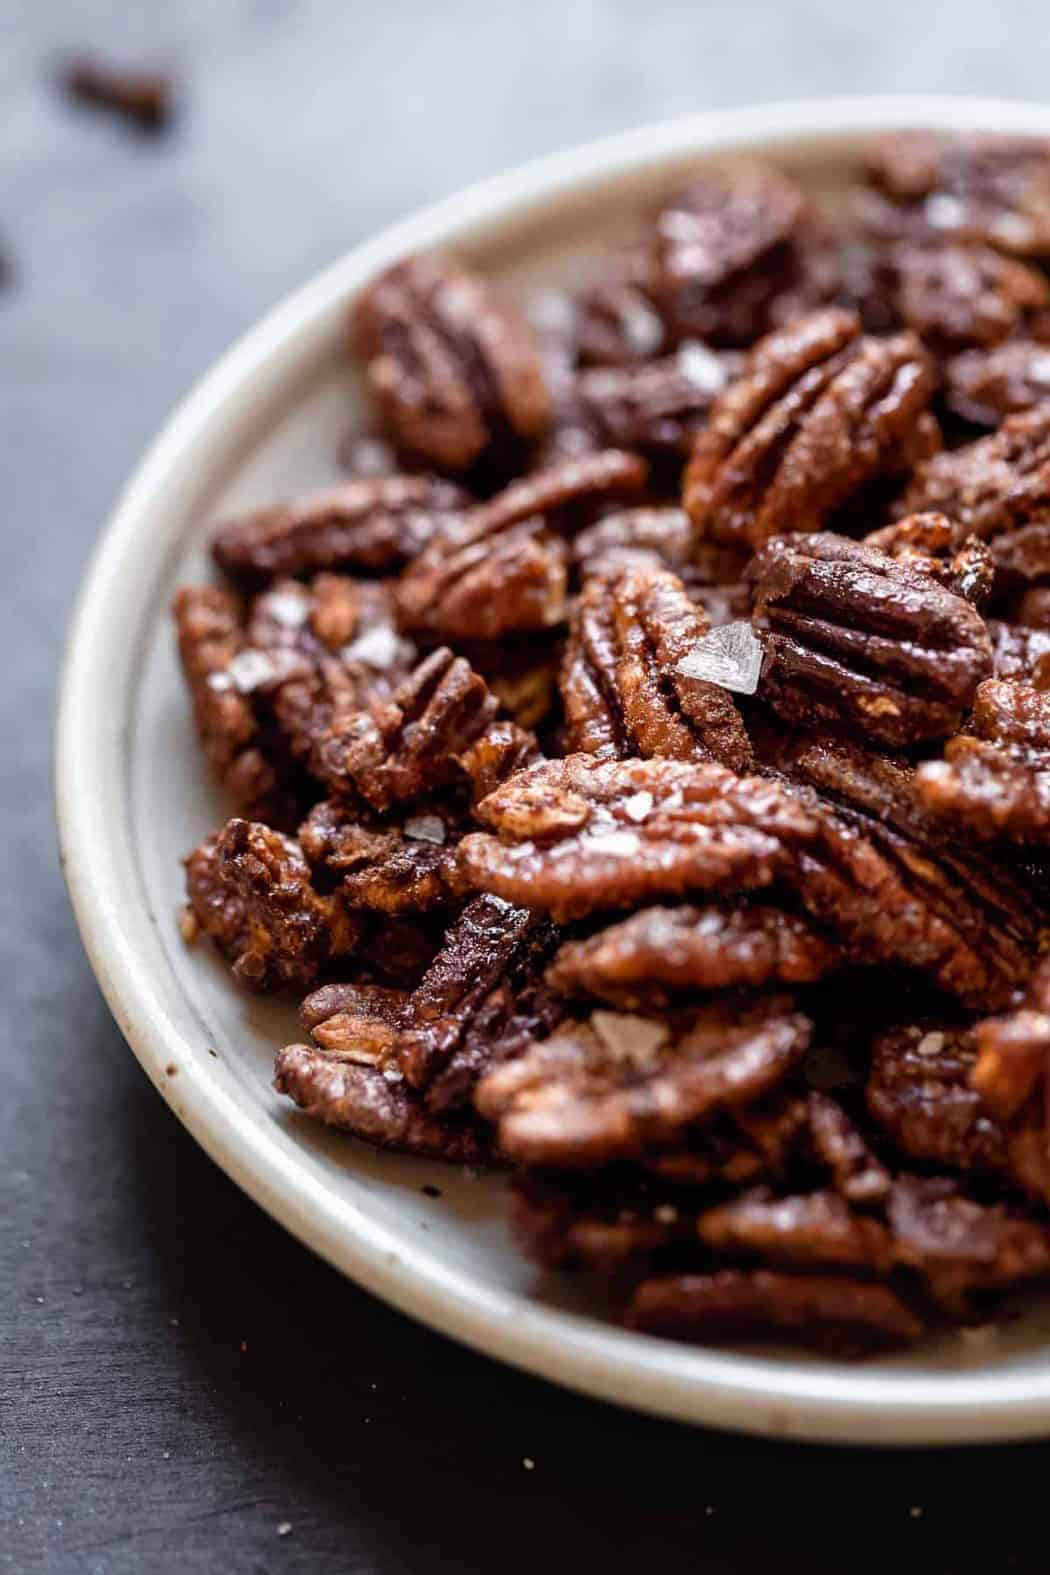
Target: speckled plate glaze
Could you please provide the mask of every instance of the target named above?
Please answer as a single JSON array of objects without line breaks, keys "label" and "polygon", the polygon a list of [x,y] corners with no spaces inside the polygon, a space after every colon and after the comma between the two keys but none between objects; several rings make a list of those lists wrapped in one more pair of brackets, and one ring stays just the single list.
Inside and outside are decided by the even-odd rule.
[{"label": "speckled plate glaze", "polygon": [[145,1070],[182,1122],[223,1169],[296,1236],[376,1295],[477,1349],[592,1395],[667,1416],[773,1436],[878,1443],[965,1442],[1050,1434],[1050,1310],[1036,1304],[980,1347],[952,1335],[908,1354],[857,1366],[776,1350],[694,1349],[625,1332],[568,1280],[540,1276],[513,1248],[505,1228],[504,1181],[378,1153],[305,1120],[270,1090],[272,1051],[296,1032],[290,1008],[242,997],[207,950],[183,948],[176,924],[183,854],[228,813],[203,772],[173,654],[167,607],[175,585],[207,573],[203,543],[215,518],[332,479],[338,442],[362,415],[360,387],[345,357],[345,311],[358,290],[392,259],[432,243],[450,243],[514,291],[566,276],[575,258],[611,237],[641,204],[670,189],[697,160],[742,151],[773,157],[814,187],[833,193],[871,130],[921,125],[1050,133],[1050,108],[941,99],[856,99],[763,107],[688,118],[553,156],[442,202],[355,249],[270,314],[222,359],[179,408],[140,465],[101,541],[81,595],[69,646],[60,704],[57,769],[58,818],[69,886],[87,951],[112,1011]]}]

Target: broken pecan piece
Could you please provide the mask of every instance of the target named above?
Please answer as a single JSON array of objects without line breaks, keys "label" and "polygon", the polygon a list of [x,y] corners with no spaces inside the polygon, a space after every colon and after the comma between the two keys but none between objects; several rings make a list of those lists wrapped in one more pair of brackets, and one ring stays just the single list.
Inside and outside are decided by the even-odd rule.
[{"label": "broken pecan piece", "polygon": [[884,133],[871,141],[865,155],[865,175],[872,188],[859,207],[867,228],[887,236],[945,236],[985,243],[1013,256],[1038,257],[1050,255],[1050,144],[1040,139],[984,133],[941,133],[926,131]]},{"label": "broken pecan piece", "polygon": [[327,800],[316,806],[299,831],[299,841],[310,864],[337,876],[340,899],[352,910],[365,910],[394,916],[421,913],[448,905],[452,901],[455,870],[455,836],[440,816],[410,817],[398,826],[370,826],[347,814],[341,805]]},{"label": "broken pecan piece", "polygon": [[581,754],[537,764],[518,774],[476,807],[477,818],[498,834],[471,833],[460,845],[460,869],[465,886],[550,911],[557,921],[595,910],[707,890],[738,890],[765,885],[790,864],[796,847],[815,833],[815,821],[796,798],[779,784],[751,776],[739,777],[717,764],[668,761],[603,761]]},{"label": "broken pecan piece", "polygon": [[705,614],[691,602],[681,581],[670,572],[650,569],[631,569],[589,580],[575,608],[560,678],[568,748],[608,759],[632,757],[690,760],[716,759],[740,772],[751,765],[751,747],[732,697],[721,686],[683,675],[678,666],[710,630]]},{"label": "broken pecan piece", "polygon": [[[971,1085],[985,1107],[992,1115],[1005,1121],[1015,1118],[1040,1087],[1050,1086],[1050,962],[1044,961],[1033,975],[1021,1004],[1006,1015],[985,1020],[975,1029],[978,1057],[971,1076]],[[1048,1148],[1047,1160],[1050,1167],[1050,1152]]]},{"label": "broken pecan piece", "polygon": [[811,1143],[816,1157],[830,1172],[836,1191],[849,1202],[862,1205],[881,1201],[889,1193],[890,1174],[840,1104],[828,1094],[814,1089],[808,1094],[807,1117]]},{"label": "broken pecan piece", "polygon": [[338,898],[319,893],[312,884],[311,871],[297,843],[262,824],[232,818],[221,833],[202,844],[186,861],[187,894],[192,913],[201,929],[230,961],[236,981],[254,992],[310,988],[330,962],[353,952],[361,935],[361,922],[346,910]]},{"label": "broken pecan piece", "polygon": [[923,763],[917,774],[917,787],[930,811],[948,823],[962,826],[979,840],[1000,837],[1042,845],[1050,842],[1050,695],[1023,682],[994,679],[980,685],[968,733],[958,734],[945,745],[944,760]]},{"label": "broken pecan piece", "polygon": [[928,409],[935,385],[932,363],[919,340],[909,332],[884,340],[863,337],[857,317],[848,312],[830,308],[768,335],[750,352],[741,375],[714,403],[708,424],[696,437],[684,484],[683,504],[701,535],[726,543],[755,545],[784,531],[819,531],[838,508],[879,476],[905,473],[914,459],[917,446],[933,441]]},{"label": "broken pecan piece", "polygon": [[990,641],[982,618],[965,599],[876,549],[827,532],[800,537],[784,536],[767,542],[748,570],[754,588],[756,621],[767,633],[760,694],[790,724],[809,727],[830,725],[855,730],[873,741],[896,748],[952,733],[992,666]]},{"label": "broken pecan piece", "polygon": [[360,569],[376,572],[394,570],[418,555],[441,526],[462,515],[468,500],[466,493],[448,481],[430,476],[394,475],[349,480],[338,486],[231,520],[220,526],[213,537],[212,552],[218,567],[239,580],[255,584],[277,576],[301,576],[323,570]]},{"label": "broken pecan piece", "polygon": [[431,253],[413,257],[387,270],[363,292],[353,310],[353,334],[357,350],[367,362],[368,384],[386,425],[397,444],[440,469],[463,473],[485,459],[503,465],[524,443],[540,435],[549,421],[550,407],[538,346],[526,321],[498,298],[485,280],[445,254]]},{"label": "broken pecan piece", "polygon": [[992,591],[995,569],[989,549],[977,536],[963,534],[956,525],[943,514],[930,512],[908,516],[868,534],[863,544],[887,554],[910,570],[929,575],[950,592],[962,597],[979,609],[983,608]]},{"label": "broken pecan piece", "polygon": [[812,1025],[781,996],[746,1006],[717,1004],[665,1021],[597,1011],[588,1023],[566,1023],[549,1038],[488,1073],[475,1092],[477,1109],[498,1126],[500,1149],[514,1159],[539,1166],[588,1167],[674,1145],[685,1128],[725,1110],[751,1104],[780,1085],[805,1054]]},{"label": "broken pecan piece", "polygon": [[914,1342],[925,1332],[919,1315],[890,1286],[842,1277],[791,1274],[761,1269],[746,1271],[726,1269],[710,1275],[684,1275],[646,1280],[636,1291],[625,1318],[630,1327],[646,1333],[698,1343],[755,1339],[766,1340],[788,1335],[806,1345],[853,1354],[882,1346]]},{"label": "broken pecan piece", "polygon": [[548,981],[565,995],[588,995],[628,1010],[663,1005],[685,991],[811,983],[832,969],[837,962],[837,949],[804,919],[769,906],[702,907],[648,907],[586,939],[563,944],[548,972]]}]

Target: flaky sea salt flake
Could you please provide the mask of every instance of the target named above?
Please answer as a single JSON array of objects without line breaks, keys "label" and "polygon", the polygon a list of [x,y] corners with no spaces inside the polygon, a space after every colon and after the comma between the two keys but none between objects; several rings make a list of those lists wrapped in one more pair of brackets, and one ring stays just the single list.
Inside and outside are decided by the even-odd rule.
[{"label": "flaky sea salt flake", "polygon": [[677,665],[675,671],[681,675],[713,683],[732,692],[751,695],[757,691],[763,656],[763,648],[750,623],[743,619],[710,630]]},{"label": "flaky sea salt flake", "polygon": [[592,1013],[590,1021],[592,1027],[614,1060],[629,1062],[641,1069],[648,1065],[669,1036],[667,1026],[662,1022],[628,1013],[619,1013],[599,1010]]}]

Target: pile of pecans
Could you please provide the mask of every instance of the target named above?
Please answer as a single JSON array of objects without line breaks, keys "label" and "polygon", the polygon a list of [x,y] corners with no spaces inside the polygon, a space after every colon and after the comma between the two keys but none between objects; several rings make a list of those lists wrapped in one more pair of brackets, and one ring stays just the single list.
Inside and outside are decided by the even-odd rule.
[{"label": "pile of pecans", "polygon": [[989,1298],[1050,1275],[1050,884],[1050,198],[1050,143],[908,133],[872,145],[847,219],[831,219],[784,173],[752,163],[705,168],[576,290],[517,311],[465,264],[444,254],[413,257],[386,271],[353,305],[352,342],[372,396],[378,432],[349,445],[342,484],[221,525],[212,546],[223,584],[183,588],[174,602],[180,652],[205,756],[238,813],[187,859],[186,935],[206,934],[247,989],[295,993],[306,1040],[278,1052],[275,1086],[309,1114],[377,1145],[461,1163],[512,1166],[514,1227],[533,1258],[613,1282],[633,1328],[693,1341],[775,1336],[851,1352],[918,1339],[933,1324],[987,1319]]}]

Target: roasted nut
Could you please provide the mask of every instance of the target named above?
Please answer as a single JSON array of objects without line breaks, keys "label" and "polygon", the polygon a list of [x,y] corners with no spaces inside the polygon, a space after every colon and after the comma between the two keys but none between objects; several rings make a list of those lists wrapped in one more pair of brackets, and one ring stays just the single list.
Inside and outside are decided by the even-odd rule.
[{"label": "roasted nut", "polygon": [[924,1291],[953,1316],[966,1316],[972,1308],[974,1294],[1000,1291],[1050,1276],[1050,1226],[1008,1211],[1003,1204],[983,1204],[962,1194],[952,1179],[939,1177],[902,1177],[894,1184],[887,1210],[897,1261],[922,1276]]},{"label": "roasted nut", "polygon": [[837,950],[804,919],[775,908],[759,907],[649,907],[583,940],[567,942],[558,953],[547,976],[551,984],[567,996],[588,995],[627,1010],[663,1006],[684,992],[811,983],[835,967]]},{"label": "roasted nut", "polygon": [[275,577],[307,575],[323,570],[363,569],[374,572],[392,571],[419,554],[439,528],[463,513],[469,499],[463,491],[446,480],[428,476],[394,475],[350,480],[338,486],[229,521],[217,529],[211,546],[217,566],[241,581],[259,583]]},{"label": "roasted nut", "polygon": [[862,337],[858,319],[847,311],[829,310],[805,318],[761,341],[750,354],[741,375],[714,403],[708,424],[697,436],[685,478],[684,505],[701,535],[727,543],[757,545],[782,531],[818,531],[838,509],[879,476],[904,474],[916,456],[917,446],[933,440],[927,421],[935,378],[926,352],[910,332],[883,341]]},{"label": "roasted nut", "polygon": [[361,935],[361,924],[336,898],[321,894],[312,884],[310,869],[297,843],[264,825],[233,818],[218,836],[202,844],[186,861],[187,896],[193,914],[201,929],[230,961],[235,979],[250,991],[263,992],[284,988],[305,989],[315,983],[329,963],[353,952]]},{"label": "roasted nut", "polygon": [[650,1273],[672,1246],[683,1247],[695,1236],[695,1210],[669,1184],[647,1178],[632,1179],[629,1185],[617,1185],[601,1174],[597,1185],[584,1174],[555,1178],[525,1172],[516,1177],[512,1193],[511,1227],[528,1255],[538,1263],[551,1268],[582,1269],[624,1286]]},{"label": "roasted nut", "polygon": [[333,726],[316,749],[316,769],[336,794],[358,796],[380,812],[445,786],[457,773],[456,755],[476,741],[496,715],[497,704],[484,682],[468,663],[444,647],[431,653],[396,690],[391,700],[357,712]]},{"label": "roasted nut", "polygon": [[[982,1104],[992,1115],[1009,1122],[1020,1114],[1037,1090],[1050,1084],[1050,963],[1044,961],[1035,972],[1020,1006],[1003,1016],[986,1020],[978,1025],[975,1036],[978,1054],[971,1076],[971,1084]],[[1048,1150],[1046,1167],[1050,1171],[1050,1154]]]},{"label": "roasted nut", "polygon": [[996,570],[989,548],[977,536],[965,535],[943,514],[929,512],[908,516],[869,534],[865,539],[865,545],[886,553],[907,568],[931,576],[948,590],[963,598],[979,609],[983,607],[991,594]]},{"label": "roasted nut", "polygon": [[994,680],[980,685],[969,732],[957,735],[946,744],[943,760],[924,763],[918,770],[917,787],[931,812],[982,840],[1000,837],[1042,845],[1050,843],[1050,695],[1019,680]]},{"label": "roasted nut", "polygon": [[839,1103],[823,1091],[811,1090],[807,1102],[807,1118],[811,1142],[816,1157],[829,1171],[836,1191],[850,1203],[862,1205],[880,1202],[888,1195],[891,1179],[888,1171]]},{"label": "roasted nut", "polygon": [[801,727],[842,727],[897,749],[953,732],[972,701],[980,681],[991,673],[991,645],[982,619],[967,601],[876,549],[826,532],[800,537],[779,537],[767,543],[750,565],[757,625],[768,631],[760,694],[787,722]]},{"label": "roasted nut", "polygon": [[866,152],[865,173],[872,189],[860,208],[866,226],[882,235],[945,236],[986,243],[1010,255],[1030,257],[1050,256],[1050,146],[1042,140],[984,133],[946,134],[922,131],[886,133],[872,140]]},{"label": "roasted nut", "polygon": [[755,777],[739,777],[713,763],[691,764],[661,760],[616,762],[575,755],[527,768],[477,806],[476,817],[498,834],[469,834],[460,845],[460,868],[465,885],[552,912],[556,920],[602,909],[701,891],[733,891],[765,885],[790,865],[794,848],[815,834],[815,821],[781,785]]},{"label": "roasted nut", "polygon": [[568,748],[608,759],[633,757],[687,760],[716,759],[740,772],[751,765],[751,748],[741,719],[730,695],[721,686],[682,674],[680,664],[710,630],[705,614],[691,602],[681,581],[669,571],[630,569],[588,581],[574,611],[560,679]]},{"label": "roasted nut", "polygon": [[1004,417],[1027,410],[1050,399],[1050,345],[1035,339],[1012,339],[991,348],[968,350],[949,359],[944,367],[945,398],[949,408],[964,420],[980,426],[997,427]]},{"label": "roasted nut", "polygon": [[646,1281],[637,1290],[626,1315],[629,1326],[646,1333],[698,1343],[714,1343],[722,1340],[775,1339],[787,1334],[801,1343],[848,1354],[917,1340],[925,1330],[920,1316],[890,1286],[842,1277],[788,1274],[760,1269],[751,1271],[723,1270],[715,1274],[670,1276]]},{"label": "roasted nut", "polygon": [[557,526],[570,514],[611,497],[640,491],[647,479],[644,461],[612,449],[574,462],[565,462],[514,483],[470,515],[462,528],[440,533],[401,578],[397,599],[404,626],[450,639],[487,640],[517,632],[547,629],[564,619],[567,577],[564,545],[545,525]]},{"label": "roasted nut", "polygon": [[684,1129],[726,1110],[752,1104],[782,1083],[806,1052],[811,1025],[784,997],[773,997],[753,1005],[718,1004],[671,1019],[653,1019],[596,1011],[588,1024],[569,1022],[510,1062],[495,1068],[479,1083],[474,1100],[481,1114],[498,1125],[500,1149],[513,1159],[539,1165],[587,1167],[676,1145]]},{"label": "roasted nut", "polygon": [[1050,305],[1050,287],[1042,274],[1022,262],[1005,257],[988,246],[939,241],[898,244],[887,255],[894,282],[893,297],[902,325],[913,330],[926,345],[940,353],[996,345],[1024,327],[1026,315]]},{"label": "roasted nut", "polygon": [[502,465],[522,443],[538,437],[549,421],[550,406],[537,344],[526,322],[496,298],[486,282],[450,257],[435,253],[414,257],[387,270],[360,296],[353,311],[353,333],[357,350],[366,361],[369,388],[396,444],[442,470],[464,473],[483,459]]},{"label": "roasted nut", "polygon": [[920,465],[898,508],[901,515],[933,510],[945,513],[962,531],[989,541],[1050,512],[1050,405],[1007,418],[997,433],[954,451],[936,455]]},{"label": "roasted nut", "polygon": [[740,1257],[755,1257],[792,1268],[831,1267],[862,1270],[877,1275],[888,1274],[893,1265],[893,1248],[889,1232],[880,1221],[855,1213],[836,1192],[822,1191],[780,1198],[763,1188],[705,1211],[696,1224],[701,1241],[714,1252]]},{"label": "roasted nut", "polygon": [[347,907],[395,916],[422,913],[451,904],[456,863],[455,848],[457,829],[447,825],[440,816],[409,817],[399,826],[375,827],[362,823],[337,803],[325,801],[316,806],[298,833],[301,847],[312,868],[324,870],[339,881],[339,895]]}]

